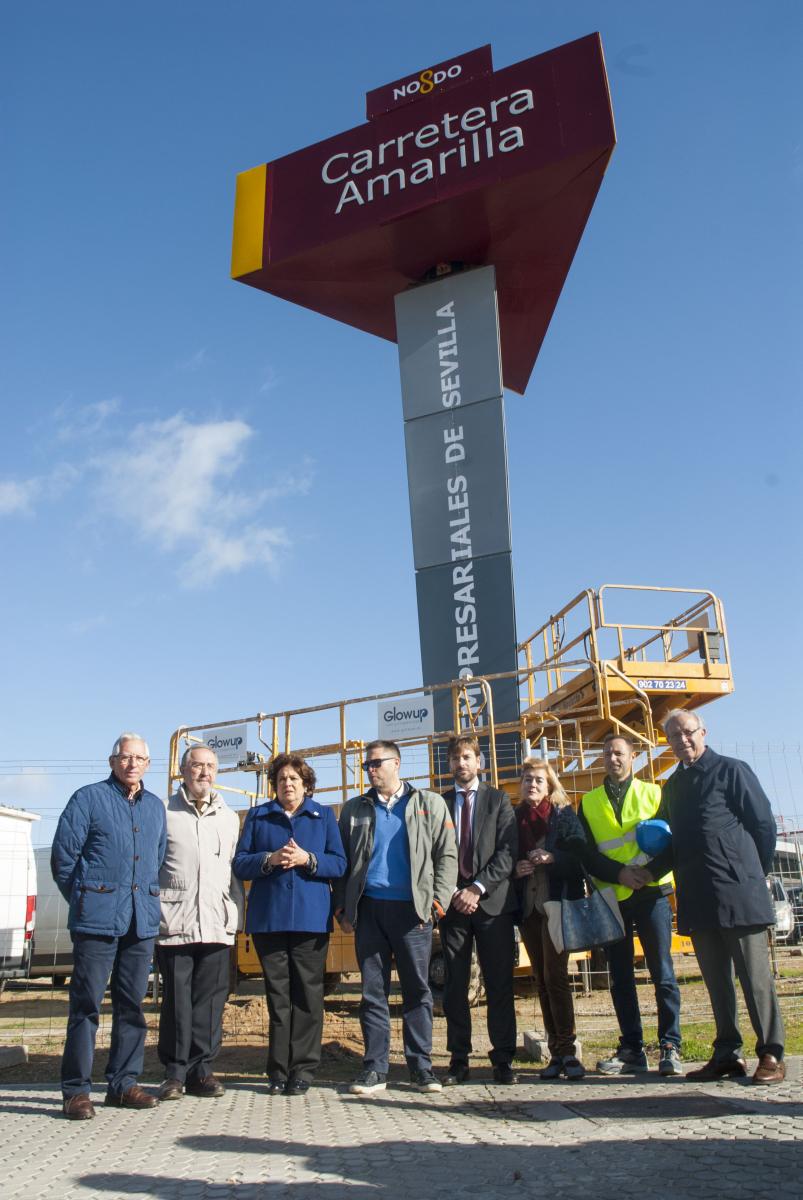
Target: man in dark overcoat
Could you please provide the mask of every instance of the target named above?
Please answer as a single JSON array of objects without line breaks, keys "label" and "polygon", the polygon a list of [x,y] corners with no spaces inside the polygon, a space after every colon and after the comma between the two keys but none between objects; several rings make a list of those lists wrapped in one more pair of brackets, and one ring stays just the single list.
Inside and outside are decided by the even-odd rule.
[{"label": "man in dark overcoat", "polygon": [[641,869],[652,882],[672,867],[676,883],[678,932],[690,935],[712,1006],[716,1029],[712,1058],[703,1067],[687,1073],[687,1079],[710,1080],[747,1074],[738,1022],[734,971],[740,982],[755,1033],[758,1062],[752,1081],[761,1084],[779,1083],[785,1078],[783,1021],[769,963],[767,929],[774,923],[774,909],[765,877],[771,869],[776,839],[776,825],[769,801],[751,767],[743,761],[719,755],[705,744],[706,729],[696,714],[675,709],[664,719],[664,731],[679,764],[664,786],[661,806],[657,815],[669,822],[673,834],[670,848]]}]

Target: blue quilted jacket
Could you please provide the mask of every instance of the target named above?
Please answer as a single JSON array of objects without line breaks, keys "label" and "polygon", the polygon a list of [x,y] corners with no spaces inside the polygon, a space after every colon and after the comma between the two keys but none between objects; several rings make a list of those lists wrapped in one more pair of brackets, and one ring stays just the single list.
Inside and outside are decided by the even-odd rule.
[{"label": "blue quilted jacket", "polygon": [[165,804],[155,795],[142,788],[131,803],[113,773],[106,780],[83,787],[71,797],[59,821],[51,852],[51,870],[56,884],[69,905],[68,926],[71,932],[116,936],[125,935],[135,917],[137,936],[142,939],[158,935],[160,916],[159,871],[164,859],[166,846]]}]

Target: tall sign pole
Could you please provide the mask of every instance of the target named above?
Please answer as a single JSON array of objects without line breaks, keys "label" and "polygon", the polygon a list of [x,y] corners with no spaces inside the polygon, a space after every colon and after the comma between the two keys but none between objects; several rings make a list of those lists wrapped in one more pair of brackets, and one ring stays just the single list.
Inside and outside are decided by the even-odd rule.
[{"label": "tall sign pole", "polygon": [[[425,685],[463,678],[472,710],[482,712],[482,692],[469,684],[472,676],[515,671],[517,660],[501,358],[494,268],[489,266],[449,275],[442,280],[411,289],[396,297],[396,317],[423,679]],[[494,684],[494,714],[498,722],[518,719],[518,689],[514,678]],[[450,729],[453,719],[450,694],[441,692],[435,699],[435,729]]]},{"label": "tall sign pole", "polygon": [[[423,675],[425,685],[463,679],[476,704],[471,676],[515,671],[517,663],[502,384],[523,393],[616,142],[600,39],[596,33],[495,72],[488,45],[368,92],[365,124],[238,175],[232,257],[233,278],[398,343]],[[518,718],[518,690],[514,681],[498,681],[494,691],[494,715],[502,722]],[[451,705],[436,709],[436,729],[451,728]],[[444,278],[424,283],[443,262],[454,268]]]}]

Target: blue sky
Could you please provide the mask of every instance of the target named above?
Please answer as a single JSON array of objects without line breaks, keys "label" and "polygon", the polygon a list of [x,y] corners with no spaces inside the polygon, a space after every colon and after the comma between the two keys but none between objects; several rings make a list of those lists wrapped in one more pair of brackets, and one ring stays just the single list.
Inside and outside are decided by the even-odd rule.
[{"label": "blue sky", "polygon": [[614,2],[323,4],[173,2],[42,4],[6,8],[2,54],[3,158],[2,439],[0,443],[0,535],[4,549],[1,800],[56,814],[74,787],[93,776],[120,728],[141,728],[161,760],[176,726],[416,685],[420,671],[396,347],[230,281],[229,259],[235,173],[361,123],[365,91],[490,41],[497,69],[598,29],[603,36],[619,142],[525,396],[506,399],[518,633],[523,638],[580,589],[610,581],[709,587],[723,598],[728,620],[737,691],[708,715],[713,740],[728,745],[799,745],[801,375],[803,138],[800,125],[803,10],[795,1],[695,3]]}]

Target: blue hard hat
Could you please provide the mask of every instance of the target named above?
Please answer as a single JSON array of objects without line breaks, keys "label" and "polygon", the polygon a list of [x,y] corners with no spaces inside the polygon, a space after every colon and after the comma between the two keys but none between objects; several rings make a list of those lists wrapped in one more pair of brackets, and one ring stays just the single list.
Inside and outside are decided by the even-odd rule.
[{"label": "blue hard hat", "polygon": [[671,832],[670,827],[666,821],[658,819],[648,819],[640,822],[636,828],[636,838],[639,848],[646,854],[654,856],[665,850],[671,840]]}]

